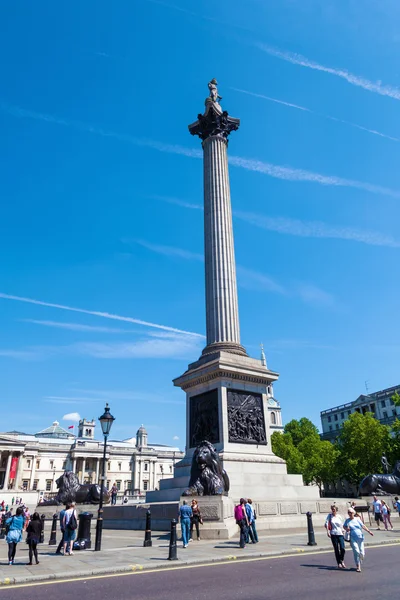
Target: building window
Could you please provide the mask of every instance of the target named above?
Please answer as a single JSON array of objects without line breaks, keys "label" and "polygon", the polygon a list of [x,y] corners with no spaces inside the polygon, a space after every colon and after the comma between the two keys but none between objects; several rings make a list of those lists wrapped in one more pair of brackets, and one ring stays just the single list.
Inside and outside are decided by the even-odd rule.
[{"label": "building window", "polygon": [[382,400],[381,403],[381,407],[384,408],[386,407],[386,400]]},{"label": "building window", "polygon": [[329,425],[329,431],[332,431],[332,425]]},{"label": "building window", "polygon": [[390,403],[393,407],[394,403],[394,402],[391,398]]},{"label": "building window", "polygon": [[39,469],[40,467],[40,460],[36,460],[36,469]]},{"label": "building window", "polygon": [[388,418],[388,415],[387,411],[383,411],[383,418],[386,419]]},{"label": "building window", "polygon": [[347,413],[349,417],[351,414],[351,410],[348,410]]},{"label": "building window", "polygon": [[344,413],[345,412],[341,412],[341,419],[344,419],[345,418]]},{"label": "building window", "polygon": [[336,429],[339,429],[339,424],[336,424]]},{"label": "building window", "polygon": [[148,463],[145,463],[144,466],[144,470],[147,471],[148,471]]},{"label": "building window", "polygon": [[31,468],[31,460],[29,459],[27,459],[27,467],[28,469]]},{"label": "building window", "polygon": [[119,479],[117,482],[116,480],[116,485],[119,492],[121,489],[121,485],[122,483]]},{"label": "building window", "polygon": [[392,413],[395,418],[396,415],[396,409],[393,409]]},{"label": "building window", "polygon": [[171,474],[173,470],[173,469],[172,465],[169,466],[170,472]]},{"label": "building window", "polygon": [[51,491],[52,484],[52,480],[50,479],[51,480],[46,480],[46,490],[47,492]]},{"label": "building window", "polygon": [[36,480],[38,479],[34,480],[33,484],[33,488],[31,488],[35,491],[37,490],[38,486],[38,480]]},{"label": "building window", "polygon": [[29,480],[23,480],[22,485],[24,491],[27,491],[28,490]]},{"label": "building window", "polygon": [[334,416],[334,420],[337,421],[338,421],[338,416],[336,413]]},{"label": "building window", "polygon": [[143,482],[143,487],[144,491],[147,491],[148,489],[148,482],[146,481]]},{"label": "building window", "polygon": [[330,424],[331,420],[331,416],[328,416],[328,421]]},{"label": "building window", "polygon": [[107,489],[110,489],[111,483],[111,481],[109,480],[107,480]]},{"label": "building window", "polygon": [[122,469],[122,464],[120,461],[118,464],[118,470],[121,471]]},{"label": "building window", "polygon": [[63,461],[62,465],[62,469],[65,470],[66,468],[66,463],[67,465],[66,461]]},{"label": "building window", "polygon": [[111,461],[109,461],[108,464],[108,470],[111,470]]},{"label": "building window", "polygon": [[271,412],[271,424],[275,425],[276,423],[276,416],[274,412]]},{"label": "building window", "polygon": [[54,467],[54,460],[50,460],[50,469],[53,469]]}]

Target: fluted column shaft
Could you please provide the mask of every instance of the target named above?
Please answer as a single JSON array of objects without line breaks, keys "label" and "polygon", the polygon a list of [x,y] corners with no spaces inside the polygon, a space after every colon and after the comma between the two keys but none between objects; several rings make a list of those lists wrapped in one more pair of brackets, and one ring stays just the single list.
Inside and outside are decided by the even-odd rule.
[{"label": "fluted column shaft", "polygon": [[242,354],[246,352],[240,344],[240,335],[236,276],[229,177],[227,155],[227,140],[221,136],[216,135],[208,137],[203,143],[204,155],[204,224],[205,246],[206,312],[207,351],[210,345],[217,345],[228,350]]}]

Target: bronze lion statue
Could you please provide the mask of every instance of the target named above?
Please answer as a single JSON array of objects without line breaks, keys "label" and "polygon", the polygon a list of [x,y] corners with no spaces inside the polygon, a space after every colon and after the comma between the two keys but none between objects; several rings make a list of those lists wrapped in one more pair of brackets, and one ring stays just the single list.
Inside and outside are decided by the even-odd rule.
[{"label": "bronze lion statue", "polygon": [[222,466],[218,453],[212,444],[205,440],[199,444],[194,453],[192,461],[191,472],[189,487],[183,494],[185,496],[202,495],[221,495],[229,491],[229,478]]},{"label": "bronze lion statue", "polygon": [[[100,500],[101,488],[98,484],[80,484],[77,475],[71,471],[65,471],[56,481],[58,492],[55,499],[49,500],[43,502],[44,505],[54,505],[65,504],[74,501],[80,504],[85,503],[97,504]],[[110,500],[110,494],[104,486],[102,487],[103,499],[103,503],[108,503]]]},{"label": "bronze lion statue", "polygon": [[360,496],[369,495],[396,495],[400,494],[400,461],[397,461],[392,474],[372,474],[365,477],[361,482],[359,492]]}]

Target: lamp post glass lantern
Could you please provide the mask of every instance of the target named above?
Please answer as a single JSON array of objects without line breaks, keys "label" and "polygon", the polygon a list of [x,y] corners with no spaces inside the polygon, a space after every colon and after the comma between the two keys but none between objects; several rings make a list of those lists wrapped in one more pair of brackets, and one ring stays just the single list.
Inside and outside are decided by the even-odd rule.
[{"label": "lamp post glass lantern", "polygon": [[100,498],[96,528],[95,551],[100,551],[101,549],[102,528],[103,522],[103,489],[105,486],[105,469],[106,457],[107,439],[111,429],[112,424],[115,419],[110,413],[110,409],[107,402],[104,413],[99,419],[104,437],[103,459],[102,466],[102,474],[100,480]]}]

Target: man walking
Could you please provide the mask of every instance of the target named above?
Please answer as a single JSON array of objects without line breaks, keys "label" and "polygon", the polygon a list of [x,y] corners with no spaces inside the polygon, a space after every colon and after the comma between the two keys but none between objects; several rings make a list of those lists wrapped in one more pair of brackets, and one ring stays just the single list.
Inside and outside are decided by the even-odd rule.
[{"label": "man walking", "polygon": [[193,512],[191,507],[187,505],[186,501],[184,500],[182,505],[179,510],[180,521],[182,534],[183,548],[187,548],[189,540],[191,519],[193,516]]},{"label": "man walking", "polygon": [[247,518],[249,523],[248,532],[246,543],[248,544],[249,536],[253,544],[258,542],[258,536],[256,528],[256,524],[255,522],[256,516],[254,508],[252,504],[252,501],[249,497],[245,506]]},{"label": "man walking", "polygon": [[377,530],[380,530],[380,525],[381,521],[383,524],[382,506],[382,502],[376,497],[378,496],[374,496],[374,500],[372,504],[374,509],[374,513],[375,521],[377,525]]}]

